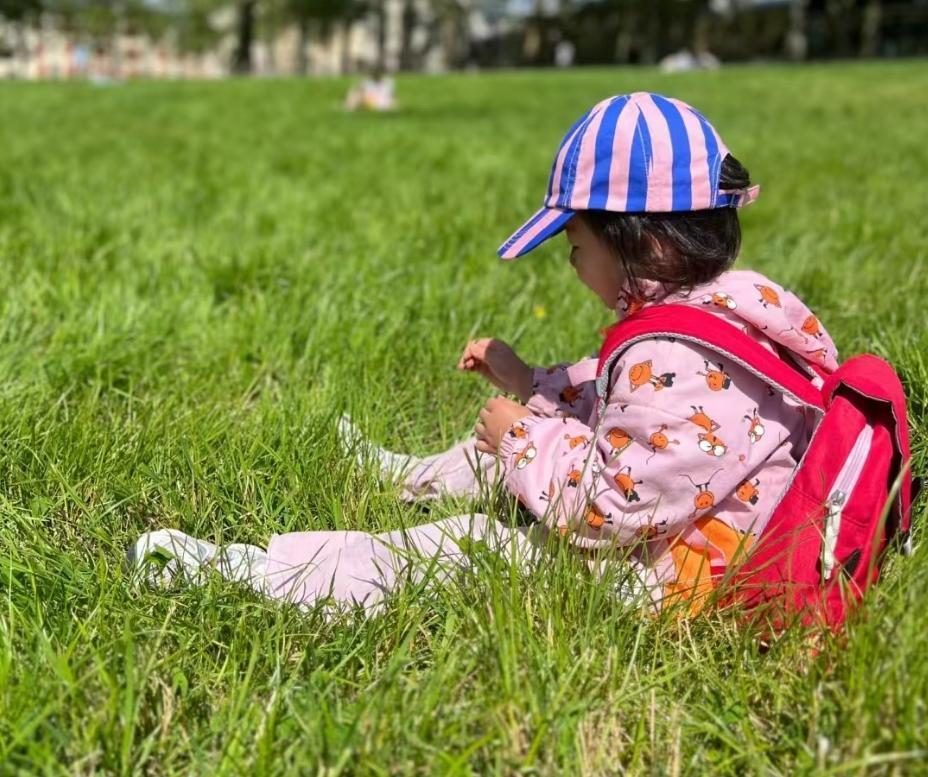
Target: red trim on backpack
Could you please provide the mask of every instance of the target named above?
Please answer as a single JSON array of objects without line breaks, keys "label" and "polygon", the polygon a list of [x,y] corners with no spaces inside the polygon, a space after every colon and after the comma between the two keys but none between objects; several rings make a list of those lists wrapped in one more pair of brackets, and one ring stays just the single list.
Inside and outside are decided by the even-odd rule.
[{"label": "red trim on backpack", "polygon": [[680,304],[666,304],[647,307],[610,328],[600,352],[598,370],[601,374],[609,358],[619,349],[635,340],[663,336],[670,338],[679,337],[698,344],[702,344],[714,351],[721,351],[769,383],[792,394],[806,404],[823,408],[822,393],[805,377],[755,340],[712,313]]}]

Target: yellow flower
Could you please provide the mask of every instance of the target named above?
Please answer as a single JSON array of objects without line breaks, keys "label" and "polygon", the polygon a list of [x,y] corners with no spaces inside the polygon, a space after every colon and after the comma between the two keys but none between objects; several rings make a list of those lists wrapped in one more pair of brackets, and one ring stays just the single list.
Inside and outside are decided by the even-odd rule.
[{"label": "yellow flower", "polygon": [[536,305],[533,309],[533,314],[535,318],[540,319],[544,319],[547,315],[545,307],[541,305]]}]

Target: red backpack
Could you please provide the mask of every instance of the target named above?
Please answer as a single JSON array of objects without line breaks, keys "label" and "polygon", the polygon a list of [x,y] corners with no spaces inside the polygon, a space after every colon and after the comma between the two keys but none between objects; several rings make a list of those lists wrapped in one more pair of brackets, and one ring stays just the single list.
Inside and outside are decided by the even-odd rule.
[{"label": "red backpack", "polygon": [[639,341],[660,337],[684,340],[712,350],[756,375],[780,393],[815,410],[818,417],[812,438],[770,520],[743,563],[726,576],[720,602],[764,614],[778,628],[797,621],[807,624],[820,621],[835,629],[843,624],[848,611],[878,577],[885,551],[891,539],[897,539],[904,550],[910,550],[911,503],[914,497],[905,400],[902,384],[888,362],[869,354],[852,357],[831,374],[806,362],[807,374],[789,355],[776,356],[740,330],[711,313],[683,305],[666,304],[647,307],[609,329],[600,354],[597,387],[601,402],[606,402],[610,370],[623,351]]}]

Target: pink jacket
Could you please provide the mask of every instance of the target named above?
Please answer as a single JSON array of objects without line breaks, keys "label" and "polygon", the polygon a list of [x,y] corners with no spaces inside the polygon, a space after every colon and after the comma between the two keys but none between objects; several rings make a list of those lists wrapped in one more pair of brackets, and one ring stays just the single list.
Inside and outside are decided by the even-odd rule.
[{"label": "pink jacket", "polygon": [[[506,487],[545,524],[569,536],[581,548],[632,546],[640,580],[657,602],[681,590],[701,592],[762,532],[810,438],[810,421],[805,412],[738,365],[721,363],[713,352],[679,340],[663,339],[636,343],[623,354],[612,371],[608,400],[602,415],[598,414],[595,388],[596,358],[535,371],[535,392],[528,405],[534,414],[512,427],[499,449]],[[803,362],[814,362],[832,371],[837,365],[836,347],[815,316],[799,299],[756,272],[733,271],[687,293],[661,297],[652,289],[646,302],[632,301],[635,307],[661,301],[699,306],[725,319],[773,351],[778,343]]]}]

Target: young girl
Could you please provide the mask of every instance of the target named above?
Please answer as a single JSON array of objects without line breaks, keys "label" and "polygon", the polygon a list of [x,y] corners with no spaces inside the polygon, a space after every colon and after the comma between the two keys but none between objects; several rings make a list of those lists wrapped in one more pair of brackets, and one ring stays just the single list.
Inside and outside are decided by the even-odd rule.
[{"label": "young girl", "polygon": [[[550,530],[586,551],[624,547],[640,593],[657,607],[684,598],[694,612],[722,574],[742,559],[763,529],[809,441],[813,418],[740,365],[721,363],[714,351],[670,337],[645,340],[626,349],[610,371],[606,403],[596,401],[597,359],[545,369],[529,367],[507,344],[491,339],[468,343],[458,367],[479,373],[519,401],[495,396],[480,412],[475,438],[425,460],[399,456],[366,445],[363,452],[378,455],[384,472],[401,478],[405,499],[476,494],[482,482],[495,477],[538,519],[537,528],[510,531],[479,515],[375,537],[357,532],[310,532],[276,536],[266,552],[249,545],[224,551],[176,532],[155,532],[139,539],[136,556],[158,547],[175,557],[169,572],[182,568],[194,576],[207,562],[271,595],[306,604],[325,598],[376,606],[415,556],[445,569],[468,564],[456,541],[462,536],[489,537],[493,548],[524,551]],[[831,372],[838,364],[834,345],[814,314],[793,295],[756,272],[729,272],[741,245],[737,209],[755,200],[759,190],[707,120],[687,104],[647,92],[604,99],[581,117],[565,135],[554,161],[543,206],[499,249],[500,257],[513,260],[565,230],[576,277],[621,319],[658,302],[695,306],[713,313],[779,356],[787,356],[813,376],[812,364]],[[341,431],[356,444],[357,432],[346,422]]]}]

